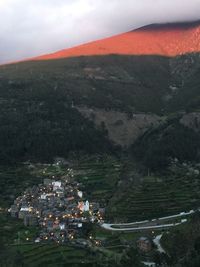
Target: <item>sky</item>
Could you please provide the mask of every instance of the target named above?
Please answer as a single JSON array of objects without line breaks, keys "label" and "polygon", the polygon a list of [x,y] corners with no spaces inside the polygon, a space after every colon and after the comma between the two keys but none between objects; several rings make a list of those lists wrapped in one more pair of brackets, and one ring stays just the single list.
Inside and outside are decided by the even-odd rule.
[{"label": "sky", "polygon": [[181,21],[187,21],[200,19],[200,0],[0,0],[0,63],[8,62],[52,52],[62,49],[74,46],[87,42],[106,37],[131,30],[147,24]]}]

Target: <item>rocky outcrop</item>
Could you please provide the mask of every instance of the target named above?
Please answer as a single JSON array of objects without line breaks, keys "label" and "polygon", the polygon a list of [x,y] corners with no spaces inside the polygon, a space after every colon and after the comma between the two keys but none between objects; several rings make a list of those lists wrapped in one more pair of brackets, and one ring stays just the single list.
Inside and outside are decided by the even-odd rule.
[{"label": "rocky outcrop", "polygon": [[112,110],[110,111],[106,111],[102,109],[90,109],[86,107],[79,107],[78,109],[81,114],[90,119],[99,127],[105,127],[108,132],[109,138],[117,144],[121,145],[123,147],[128,147],[134,143],[139,137],[152,127],[158,126],[163,120],[163,118],[158,116],[154,114],[145,114],[141,113],[137,114],[134,114],[130,117],[125,113]]},{"label": "rocky outcrop", "polygon": [[180,123],[187,127],[188,127],[196,131],[200,131],[200,112],[192,112],[194,113],[190,113],[186,114],[181,118]]}]

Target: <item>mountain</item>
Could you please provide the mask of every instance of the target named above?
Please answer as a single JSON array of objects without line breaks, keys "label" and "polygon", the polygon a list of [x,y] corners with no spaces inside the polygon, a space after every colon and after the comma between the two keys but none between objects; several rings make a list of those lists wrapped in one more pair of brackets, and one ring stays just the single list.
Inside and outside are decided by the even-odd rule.
[{"label": "mountain", "polygon": [[[185,211],[197,211],[200,205],[200,83],[199,22],[188,23],[159,25],[150,25],[135,31],[41,57],[12,64],[0,66],[0,178],[1,182],[0,195],[0,220],[1,266],[58,266],[69,264],[69,266],[112,266],[120,266],[144,266],[140,261],[146,258],[160,266],[199,266],[200,244],[200,216],[196,213],[190,218],[182,220],[185,216],[171,220],[163,220],[164,223],[181,223],[182,225],[163,231],[161,244],[167,253],[158,254],[156,248],[146,255],[131,249],[124,249],[126,245],[134,245],[140,236],[145,235],[153,239],[156,233],[151,230],[139,233],[120,232],[115,234],[104,230],[97,226],[83,225],[83,235],[92,235],[97,240],[103,237],[102,248],[96,249],[92,245],[91,250],[82,248],[45,244],[28,246],[21,244],[33,243],[38,230],[24,228],[21,223],[10,217],[7,211],[15,199],[24,191],[27,195],[46,178],[64,179],[73,176],[83,190],[85,198],[105,208],[105,222],[118,223],[127,223],[148,220],[150,225],[152,219],[176,214],[182,216]],[[103,253],[105,244],[107,252],[112,248],[112,253]],[[54,161],[65,163],[49,165]]]},{"label": "mountain", "polygon": [[39,60],[56,59],[61,58],[83,56],[106,55],[114,54],[127,55],[151,55],[174,56],[182,55],[182,54],[198,52],[200,51],[200,22],[194,22],[190,23],[164,24],[157,24],[148,26],[123,34],[122,34],[105,39],[89,43],[76,47],[69,49],[62,50],[55,53],[50,54],[41,56],[34,58],[34,60]]},{"label": "mountain", "polygon": [[[133,153],[141,159],[141,154],[148,150],[144,163],[149,159],[155,160],[149,167],[163,166],[170,156],[180,158],[180,149],[190,137],[194,140],[199,139],[200,97],[199,87],[200,81],[200,44],[199,40],[200,22],[174,24],[152,25],[127,33],[52,54],[13,64],[0,66],[0,106],[1,110],[0,119],[0,161],[5,162],[30,159],[38,161],[49,161],[56,156],[66,157],[72,152],[95,153],[119,153],[120,149],[126,150],[133,145],[137,145]],[[198,160],[199,150],[188,142],[183,155],[180,160]],[[160,164],[161,155],[161,153],[164,158]],[[163,156],[163,145],[165,152]]]}]

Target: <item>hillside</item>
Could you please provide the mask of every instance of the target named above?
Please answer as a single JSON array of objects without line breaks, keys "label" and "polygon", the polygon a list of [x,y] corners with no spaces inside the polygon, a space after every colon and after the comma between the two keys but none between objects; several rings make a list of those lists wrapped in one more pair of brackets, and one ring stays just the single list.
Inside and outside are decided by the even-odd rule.
[{"label": "hillside", "polygon": [[[189,113],[199,113],[200,100],[199,89],[200,78],[199,74],[200,64],[198,32],[200,28],[200,23],[196,22],[187,24],[153,25],[139,29],[135,31],[85,45],[78,48],[70,49],[51,55],[37,58],[33,60],[8,65],[0,66],[0,92],[1,96],[0,135],[1,144],[0,161],[3,162],[30,159],[48,161],[57,156],[67,157],[71,152],[96,153],[115,153],[120,150],[116,145],[126,148],[133,144],[146,132],[157,127],[173,114],[183,116],[184,112]],[[185,126],[191,128],[191,124],[187,121]],[[99,51],[104,46],[108,48]],[[72,55],[76,57],[63,58]],[[89,55],[83,51],[89,51]],[[131,50],[123,49],[127,47]],[[140,48],[137,52],[136,47]]]},{"label": "hillside", "polygon": [[[83,187],[84,195],[91,202],[95,201],[105,208],[105,222],[119,222],[123,223],[144,220],[149,220],[200,208],[200,202],[200,49],[199,41],[200,22],[183,24],[151,25],[135,31],[41,57],[12,64],[0,66],[0,178],[2,183],[0,196],[1,261],[4,266],[11,266],[15,262],[35,266],[54,265],[58,263],[73,266],[117,266],[127,266],[136,265],[141,266],[138,255],[126,248],[134,245],[140,236],[148,235],[148,231],[137,233],[112,233],[95,226],[89,234],[102,240],[102,247],[92,252],[88,249],[56,245],[38,244],[8,246],[20,238],[27,241],[27,228],[6,213],[13,202],[26,188],[38,184],[45,178],[65,178],[68,170],[72,169],[74,179]],[[199,237],[195,235],[199,230],[199,221],[187,224],[188,230],[183,229],[178,232],[174,229],[168,234],[164,234],[162,241],[171,258],[172,267],[183,262],[183,266],[190,266],[190,262],[199,262]],[[150,236],[159,233],[150,231]],[[197,231],[193,232],[193,225]]]}]

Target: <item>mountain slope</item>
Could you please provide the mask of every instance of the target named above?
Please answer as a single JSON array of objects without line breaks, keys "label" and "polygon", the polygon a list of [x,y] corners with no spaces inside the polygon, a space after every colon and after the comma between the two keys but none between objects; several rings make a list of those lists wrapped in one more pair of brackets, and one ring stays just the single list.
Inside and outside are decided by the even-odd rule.
[{"label": "mountain slope", "polygon": [[63,58],[70,57],[85,56],[104,55],[114,54],[125,55],[151,55],[174,56],[182,55],[182,54],[198,52],[200,51],[200,22],[193,22],[195,23],[171,24],[157,25],[153,25],[146,27],[141,28],[130,32],[105,39],[96,41],[69,49],[62,50],[55,53],[50,54],[41,56],[34,58],[34,60],[43,60]]},{"label": "mountain slope", "polygon": [[[83,56],[70,58],[59,58],[50,60],[35,60],[0,66],[0,107],[1,111],[0,118],[0,161],[32,159],[39,160],[50,160],[55,156],[66,156],[71,152],[83,151],[88,153],[117,151],[111,142],[126,148],[132,144],[147,131],[160,125],[169,117],[178,115],[187,112],[199,112],[200,104],[200,94],[199,90],[200,76],[200,53],[190,53],[173,57],[157,55],[129,55],[113,54],[114,49],[118,47],[118,37],[113,37],[112,55]],[[197,48],[199,36],[194,35],[199,31],[199,23],[188,23],[190,24],[160,25],[146,27],[133,32],[134,36],[151,36],[152,42],[158,44],[158,36],[163,36],[163,46],[169,47],[168,36],[174,45],[178,39],[174,40],[171,36],[178,36],[185,40],[184,43],[178,42],[178,48],[181,54],[186,41],[190,43],[186,48],[191,49],[193,43]],[[132,33],[121,35],[123,41],[127,40],[127,47],[130,41],[129,37]],[[154,140],[154,136],[147,140]],[[61,57],[67,55],[62,53]]]}]

